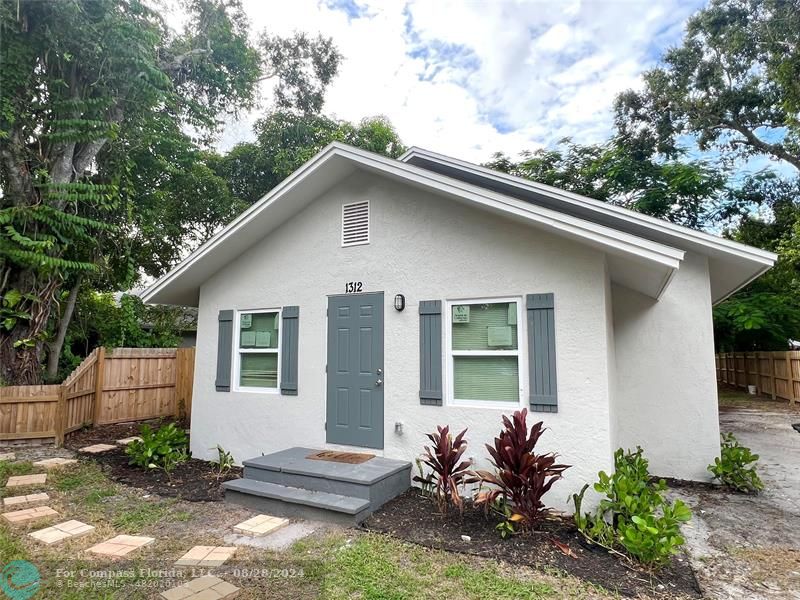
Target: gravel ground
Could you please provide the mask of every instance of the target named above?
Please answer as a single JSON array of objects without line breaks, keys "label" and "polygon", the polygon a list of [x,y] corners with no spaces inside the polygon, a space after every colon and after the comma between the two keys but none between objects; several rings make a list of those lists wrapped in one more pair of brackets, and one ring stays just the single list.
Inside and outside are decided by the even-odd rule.
[{"label": "gravel ground", "polygon": [[800,599],[800,435],[791,426],[800,421],[800,403],[794,411],[787,404],[756,402],[721,409],[720,424],[722,432],[733,432],[741,443],[760,455],[759,472],[765,484],[765,490],[756,496],[692,488],[675,490],[694,510],[695,516],[691,527],[686,529],[689,553],[697,578],[706,597],[718,599]]}]

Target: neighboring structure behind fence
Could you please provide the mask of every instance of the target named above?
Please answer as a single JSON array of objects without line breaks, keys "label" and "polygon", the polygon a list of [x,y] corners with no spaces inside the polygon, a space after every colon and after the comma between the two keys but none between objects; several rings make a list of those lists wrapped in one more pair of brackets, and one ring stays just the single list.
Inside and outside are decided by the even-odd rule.
[{"label": "neighboring structure behind fence", "polygon": [[716,355],[716,369],[718,381],[729,385],[746,389],[748,385],[756,386],[758,393],[770,396],[774,399],[779,398],[789,400],[792,404],[800,399],[800,351],[786,351],[782,352],[721,353]]},{"label": "neighboring structure behind fence", "polygon": [[102,347],[93,351],[61,385],[52,385],[0,387],[0,441],[45,438],[54,438],[58,445],[62,444],[66,434],[90,424],[98,425],[141,420],[166,416],[190,416],[191,407],[194,355],[194,348],[119,348],[107,351]]}]

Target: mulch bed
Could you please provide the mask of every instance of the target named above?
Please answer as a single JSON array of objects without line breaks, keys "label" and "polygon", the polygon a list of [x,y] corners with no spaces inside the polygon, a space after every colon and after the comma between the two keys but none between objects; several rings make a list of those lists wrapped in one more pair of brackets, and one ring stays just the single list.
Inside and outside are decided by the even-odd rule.
[{"label": "mulch bed", "polygon": [[[628,566],[618,557],[597,546],[588,544],[570,520],[556,519],[545,522],[539,531],[502,540],[495,528],[497,521],[484,515],[483,511],[467,505],[462,518],[457,513],[444,517],[439,514],[433,500],[420,495],[419,489],[413,489],[389,502],[367,519],[363,525],[367,530],[388,534],[403,540],[424,546],[448,551],[476,555],[539,568],[554,567],[586,581],[628,597],[647,595],[667,598],[684,597],[701,598],[698,584],[685,556],[676,557],[669,566],[653,574]],[[578,558],[569,557],[557,547],[553,539],[569,548]],[[462,535],[470,536],[470,541],[463,541]]]},{"label": "mulch bed", "polygon": [[[161,470],[147,471],[128,464],[129,458],[125,453],[125,448],[121,446],[113,450],[96,455],[82,455],[98,462],[112,480],[162,496],[175,497],[190,501],[222,501],[224,494],[221,484],[225,481],[241,477],[243,469],[235,467],[218,479],[213,464],[199,459],[191,459],[185,463],[177,466],[169,476]],[[138,435],[140,423],[124,423],[94,427],[70,433],[65,442],[65,447],[76,451],[83,447],[97,443],[115,444],[116,440]],[[151,427],[159,427],[161,422],[150,422]]]}]

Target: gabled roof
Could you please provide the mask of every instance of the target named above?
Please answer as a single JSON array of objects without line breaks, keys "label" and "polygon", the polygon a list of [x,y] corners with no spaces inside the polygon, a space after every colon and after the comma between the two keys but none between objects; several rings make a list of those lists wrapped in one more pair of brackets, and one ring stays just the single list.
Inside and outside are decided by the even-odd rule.
[{"label": "gabled roof", "polygon": [[673,247],[706,255],[709,260],[711,294],[713,303],[720,302],[768,270],[778,258],[776,254],[700,231],[681,226],[650,216],[550,186],[500,172],[413,146],[398,160],[474,185],[590,221]]},{"label": "gabled roof", "polygon": [[462,172],[459,177],[445,175],[430,167],[414,164],[414,160],[421,160],[420,150],[412,150],[398,161],[335,142],[329,145],[141,294],[146,302],[197,306],[200,286],[214,273],[259,241],[334,185],[359,169],[424,189],[432,193],[491,212],[599,249],[607,254],[610,277],[616,283],[655,298],[661,295],[679,266],[685,252],[681,248],[594,220],[572,214],[555,203],[551,206],[492,189],[488,181],[480,180],[481,186],[467,180]]}]

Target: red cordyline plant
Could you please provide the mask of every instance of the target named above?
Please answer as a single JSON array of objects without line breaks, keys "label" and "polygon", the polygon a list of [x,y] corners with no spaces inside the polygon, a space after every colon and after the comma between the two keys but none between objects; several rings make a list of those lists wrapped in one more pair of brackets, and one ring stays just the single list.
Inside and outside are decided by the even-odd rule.
[{"label": "red cordyline plant", "polygon": [[534,450],[537,442],[545,429],[542,422],[535,423],[528,432],[526,423],[527,409],[513,413],[512,420],[503,415],[504,428],[494,440],[494,445],[486,445],[497,473],[476,471],[468,483],[490,484],[495,487],[488,491],[479,491],[475,503],[484,505],[486,510],[494,506],[498,499],[502,499],[511,510],[510,520],[523,529],[531,529],[546,516],[550,509],[545,506],[541,499],[570,465],[557,464],[555,453],[536,454]]},{"label": "red cordyline plant", "polygon": [[437,432],[426,434],[434,446],[424,446],[425,454],[421,460],[433,470],[425,477],[415,475],[414,480],[435,489],[437,501],[440,512],[445,513],[450,502],[462,512],[463,503],[457,488],[463,485],[469,473],[470,460],[460,460],[467,447],[467,443],[464,439],[467,428],[453,438],[449,430],[449,426],[441,427],[437,425]]}]

